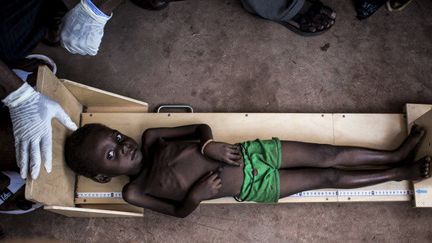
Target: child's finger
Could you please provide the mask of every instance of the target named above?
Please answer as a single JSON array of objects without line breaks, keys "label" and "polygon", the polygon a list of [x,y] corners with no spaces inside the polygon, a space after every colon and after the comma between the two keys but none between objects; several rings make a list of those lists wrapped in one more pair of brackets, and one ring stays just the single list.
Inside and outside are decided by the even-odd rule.
[{"label": "child's finger", "polygon": [[237,161],[231,159],[227,159],[225,162],[230,165],[237,166],[239,166],[241,163],[238,161]]},{"label": "child's finger", "polygon": [[208,180],[209,178],[213,173],[213,171],[211,171],[209,172],[200,178],[202,179],[198,180],[201,182]]},{"label": "child's finger", "polygon": [[214,181],[218,179],[219,177],[219,173],[214,173],[210,176],[209,180],[212,181]]},{"label": "child's finger", "polygon": [[242,156],[241,156],[238,154],[231,154],[227,157],[229,157],[229,159],[236,161],[240,160]]},{"label": "child's finger", "polygon": [[239,151],[231,149],[229,152],[229,153],[234,154],[240,155],[241,153]]},{"label": "child's finger", "polygon": [[235,151],[239,151],[239,147],[237,146],[229,146],[228,148],[231,150]]}]

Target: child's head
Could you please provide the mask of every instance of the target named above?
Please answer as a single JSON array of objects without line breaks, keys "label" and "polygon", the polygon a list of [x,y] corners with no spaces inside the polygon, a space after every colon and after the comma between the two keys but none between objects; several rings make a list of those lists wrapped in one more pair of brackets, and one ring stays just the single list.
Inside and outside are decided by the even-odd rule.
[{"label": "child's head", "polygon": [[132,139],[124,135],[119,132],[101,124],[87,124],[74,132],[66,139],[65,148],[65,157],[67,165],[78,174],[83,175],[101,183],[109,182],[112,177],[120,175],[132,175],[138,173],[141,168],[142,153],[136,142]]}]

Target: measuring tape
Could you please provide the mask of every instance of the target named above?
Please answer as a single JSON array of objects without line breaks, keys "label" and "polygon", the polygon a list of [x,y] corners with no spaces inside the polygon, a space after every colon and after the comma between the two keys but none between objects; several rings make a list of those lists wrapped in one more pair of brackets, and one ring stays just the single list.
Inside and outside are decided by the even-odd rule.
[{"label": "measuring tape", "polygon": [[352,197],[359,196],[371,196],[369,197],[376,196],[401,196],[412,195],[414,191],[410,190],[340,190],[336,191],[307,191],[294,194],[289,197],[329,197],[348,196]]},{"label": "measuring tape", "polygon": [[78,193],[76,193],[76,198],[122,198],[122,192],[83,192],[85,193],[80,192]]},{"label": "measuring tape", "polygon": [[[289,197],[330,197],[347,196],[351,197],[360,196],[371,196],[369,197],[378,196],[404,196],[413,195],[413,190],[343,190],[335,191],[337,190],[327,191],[319,191],[315,190],[313,191],[306,191],[294,194]],[[122,192],[76,192],[76,198],[122,198]]]}]

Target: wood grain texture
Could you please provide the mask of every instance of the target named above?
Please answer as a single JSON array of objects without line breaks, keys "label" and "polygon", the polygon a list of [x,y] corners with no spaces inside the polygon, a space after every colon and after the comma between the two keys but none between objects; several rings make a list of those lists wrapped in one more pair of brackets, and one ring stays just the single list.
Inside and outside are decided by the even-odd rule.
[{"label": "wood grain texture", "polygon": [[62,82],[68,89],[85,108],[85,112],[118,112],[122,113],[127,112],[148,112],[148,105],[147,103],[109,92],[99,89],[85,85],[81,84],[68,80],[63,79]]},{"label": "wood grain texture", "polygon": [[[418,105],[410,104],[407,108],[407,120],[408,126],[412,126],[414,124],[420,125],[426,129],[426,134],[417,151],[416,159],[419,159],[427,155],[430,156],[432,155],[432,149],[431,145],[432,139],[432,111],[430,111],[431,105]],[[428,179],[413,183],[414,191],[415,207],[432,207],[432,179],[430,178]]]},{"label": "wood grain texture", "polygon": [[[27,179],[26,186],[26,190],[25,194],[27,199],[47,205],[74,206],[75,178],[75,174],[66,165],[64,159],[64,143],[67,135],[70,131],[54,119],[52,123],[53,148],[52,167],[52,172],[48,174],[42,164],[40,174],[37,180]],[[52,99],[58,102],[75,123],[79,125],[80,119],[80,115],[82,111],[82,106],[72,94],[68,90],[46,66],[39,68],[37,79],[37,90]]]}]

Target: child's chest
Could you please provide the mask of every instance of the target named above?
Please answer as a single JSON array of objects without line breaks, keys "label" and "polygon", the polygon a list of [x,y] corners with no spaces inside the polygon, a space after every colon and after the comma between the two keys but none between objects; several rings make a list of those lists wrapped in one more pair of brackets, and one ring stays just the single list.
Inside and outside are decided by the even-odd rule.
[{"label": "child's chest", "polygon": [[217,167],[219,163],[212,162],[201,155],[198,148],[198,144],[192,143],[166,143],[155,151],[152,162],[152,166],[146,178],[146,192],[147,192],[154,196],[174,200],[182,200],[191,187],[201,176]]}]

